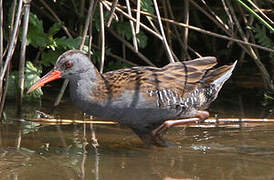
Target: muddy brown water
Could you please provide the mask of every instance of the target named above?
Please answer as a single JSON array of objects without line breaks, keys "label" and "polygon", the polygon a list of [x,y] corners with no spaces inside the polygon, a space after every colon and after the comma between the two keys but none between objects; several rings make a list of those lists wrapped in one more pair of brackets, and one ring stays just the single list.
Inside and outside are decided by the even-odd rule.
[{"label": "muddy brown water", "polygon": [[[113,180],[117,179],[122,180],[148,180],[209,179],[274,179],[274,124],[268,123],[263,123],[247,126],[237,124],[233,127],[195,128],[174,128],[169,130],[164,137],[177,145],[166,148],[145,149],[135,134],[128,129],[115,125],[94,125],[95,132],[100,146],[95,149],[91,144],[91,132],[88,124],[86,127],[86,136],[84,136],[84,124],[53,125],[40,124],[22,120],[22,121],[15,120],[15,104],[8,103],[5,113],[6,119],[0,126],[0,179],[7,180],[11,179],[22,180],[38,179],[71,180],[76,179]],[[81,118],[80,113],[67,99],[55,110],[55,116],[74,119]],[[27,104],[24,108],[26,117],[32,117],[36,108]],[[51,108],[52,100],[45,100],[40,110],[46,111]],[[239,107],[225,108],[225,110],[229,116],[233,112],[239,111]],[[86,153],[82,152],[85,145]],[[238,112],[234,116],[242,113]]]}]

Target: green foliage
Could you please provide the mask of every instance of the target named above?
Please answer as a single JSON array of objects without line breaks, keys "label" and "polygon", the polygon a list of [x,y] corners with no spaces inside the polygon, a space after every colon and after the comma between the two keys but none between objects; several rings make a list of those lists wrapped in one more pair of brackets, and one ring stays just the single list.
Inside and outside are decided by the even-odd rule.
[{"label": "green foliage", "polygon": [[266,30],[265,26],[259,26],[258,24],[254,27],[255,33],[255,37],[261,45],[262,45],[269,48],[274,48],[274,44],[273,40],[271,40],[268,36],[267,38]]},{"label": "green foliage", "polygon": [[142,0],[141,3],[141,9],[146,12],[153,14],[155,13],[154,5],[153,4],[152,0]]},{"label": "green foliage", "polygon": [[[258,42],[263,46],[273,49],[274,49],[274,42],[271,38],[270,39],[267,35],[265,26],[259,26],[258,24],[253,28],[255,32],[255,37]],[[274,53],[270,53],[270,57],[272,61],[270,62],[274,64]]]},{"label": "green foliage", "polygon": [[[97,9],[94,14],[93,19],[94,25],[98,33],[99,32],[101,31],[101,26],[100,13],[98,9]],[[110,15],[109,11],[104,11],[104,19],[106,22],[109,18],[109,14]]]},{"label": "green foliage", "polygon": [[[99,65],[101,61],[101,50],[93,50],[92,55],[92,59],[94,64],[95,63],[97,65]],[[111,48],[109,48],[105,47],[105,54],[106,56],[109,55],[110,51],[111,53]]]},{"label": "green foliage", "polygon": [[59,38],[55,38],[54,35],[60,31],[62,26],[62,23],[56,23],[52,25],[49,29],[48,33],[44,32],[43,23],[35,14],[31,13],[30,14],[29,28],[27,38],[28,45],[29,44],[36,48],[41,48],[45,49],[42,53],[41,57],[42,57],[41,61],[39,62],[41,65],[48,66],[55,63],[55,62],[59,55],[63,53],[65,50],[78,48],[81,40],[80,38],[74,38],[76,39],[64,37]]},{"label": "green foliage", "polygon": [[43,25],[42,21],[38,19],[38,18],[35,14],[31,13],[30,12],[29,23],[29,27],[27,37],[27,43],[32,45],[33,46],[37,48],[41,47],[45,47],[49,45],[50,45],[50,41],[47,34],[44,31]]},{"label": "green foliage", "polygon": [[[125,36],[127,40],[131,40],[132,39],[132,35],[130,23],[128,22],[120,22],[116,24],[116,30],[120,35],[124,35]],[[139,47],[144,48],[148,45],[147,44],[148,37],[141,31],[137,34],[136,39],[137,37],[137,42]]]},{"label": "green foliage", "polygon": [[[33,64],[29,61],[27,61],[25,69],[25,77],[24,86],[25,90],[29,89],[36,81],[40,79],[41,69],[39,69],[33,66]],[[7,97],[10,98],[15,98],[17,95],[19,90],[18,87],[18,71],[13,71],[10,75],[8,80],[9,82],[8,90],[7,93]],[[41,95],[43,95],[41,88],[39,88],[37,89],[31,93],[24,96],[27,100],[34,99],[39,99]]]},{"label": "green foliage", "polygon": [[137,37],[137,42],[139,46],[139,47],[144,48],[147,46],[148,37],[141,31],[137,34],[136,39]]}]

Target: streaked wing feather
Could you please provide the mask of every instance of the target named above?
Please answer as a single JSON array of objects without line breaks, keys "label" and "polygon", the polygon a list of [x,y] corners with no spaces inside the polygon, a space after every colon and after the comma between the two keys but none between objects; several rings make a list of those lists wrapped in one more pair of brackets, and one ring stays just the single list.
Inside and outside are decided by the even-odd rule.
[{"label": "streaked wing feather", "polygon": [[205,57],[187,61],[181,62],[171,63],[167,65],[162,68],[148,67],[136,67],[114,71],[108,72],[103,74],[103,78],[107,81],[109,88],[114,96],[114,98],[126,90],[137,90],[148,96],[148,91],[156,91],[169,90],[172,94],[182,98],[189,93],[194,90],[194,88],[200,84],[206,73],[206,72],[217,64],[215,57]]}]

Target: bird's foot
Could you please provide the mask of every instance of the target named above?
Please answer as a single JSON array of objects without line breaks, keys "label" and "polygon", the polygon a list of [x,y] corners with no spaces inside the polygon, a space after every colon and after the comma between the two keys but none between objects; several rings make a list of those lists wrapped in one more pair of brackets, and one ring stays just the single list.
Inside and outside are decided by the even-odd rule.
[{"label": "bird's foot", "polygon": [[206,111],[197,111],[196,117],[194,118],[183,119],[175,120],[170,120],[166,121],[158,127],[152,131],[153,136],[157,137],[164,133],[167,129],[174,126],[183,125],[190,123],[198,123],[203,121],[209,117],[209,113]]}]

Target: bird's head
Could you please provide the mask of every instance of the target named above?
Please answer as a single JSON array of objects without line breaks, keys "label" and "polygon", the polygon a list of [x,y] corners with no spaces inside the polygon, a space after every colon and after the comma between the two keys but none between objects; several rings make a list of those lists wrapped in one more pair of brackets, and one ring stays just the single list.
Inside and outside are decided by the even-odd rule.
[{"label": "bird's head", "polygon": [[60,78],[72,79],[76,78],[83,73],[84,73],[90,70],[93,66],[88,57],[85,53],[79,50],[69,50],[62,54],[57,60],[55,65],[53,69],[46,74],[46,75],[39,79],[36,83],[31,86],[27,92],[28,93],[29,93],[42,86],[47,83]]}]

